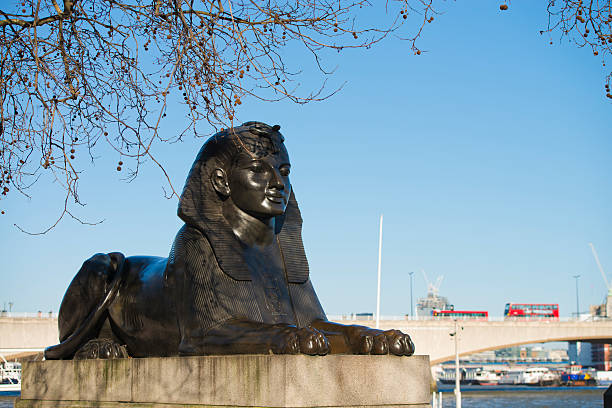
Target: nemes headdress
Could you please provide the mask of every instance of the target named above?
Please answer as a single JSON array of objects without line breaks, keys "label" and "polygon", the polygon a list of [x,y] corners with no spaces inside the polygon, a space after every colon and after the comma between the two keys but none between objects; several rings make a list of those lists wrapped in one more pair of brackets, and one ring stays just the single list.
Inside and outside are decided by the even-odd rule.
[{"label": "nemes headdress", "polygon": [[[186,224],[196,227],[208,238],[216,257],[218,264],[224,273],[237,280],[251,280],[251,276],[244,257],[244,248],[223,216],[222,205],[223,199],[213,187],[211,179],[212,172],[217,168],[228,169],[241,150],[255,157],[261,157],[279,152],[284,149],[284,138],[280,132],[280,125],[271,126],[260,122],[246,122],[240,126],[221,131],[208,139],[199,152],[188,175],[178,206],[178,215]],[[301,237],[302,219],[298,205],[292,190],[285,214],[275,217],[276,233],[284,259],[289,283],[305,283],[309,278],[309,269]]]}]

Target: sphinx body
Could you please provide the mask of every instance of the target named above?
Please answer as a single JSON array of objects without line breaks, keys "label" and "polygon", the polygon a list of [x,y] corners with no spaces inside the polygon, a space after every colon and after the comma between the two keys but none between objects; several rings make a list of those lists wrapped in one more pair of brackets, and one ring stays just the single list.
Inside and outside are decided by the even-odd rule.
[{"label": "sphinx body", "polygon": [[192,355],[250,353],[303,353],[313,355],[332,353],[360,353],[410,355],[415,351],[409,336],[396,330],[382,331],[354,325],[340,325],[328,321],[309,279],[309,271],[301,237],[302,218],[289,180],[290,161],[277,125],[273,127],[257,122],[248,122],[241,126],[221,132],[210,138],[201,149],[188,176],[179,204],[178,215],[185,223],[176,236],[168,258],[150,257],[124,257],[121,253],[96,254],[84,263],[67,290],[59,314],[60,344],[48,348],[45,353],[47,359]]}]

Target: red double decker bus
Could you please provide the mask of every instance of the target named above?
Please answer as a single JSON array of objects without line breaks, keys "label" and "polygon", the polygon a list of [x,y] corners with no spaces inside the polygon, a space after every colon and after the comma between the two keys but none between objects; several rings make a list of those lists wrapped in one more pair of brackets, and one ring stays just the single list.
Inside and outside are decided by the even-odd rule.
[{"label": "red double decker bus", "polygon": [[432,315],[434,319],[445,319],[445,318],[461,320],[488,320],[488,311],[472,311],[450,310],[433,310]]},{"label": "red double decker bus", "polygon": [[524,318],[547,319],[559,319],[559,309],[558,304],[529,304],[507,303],[505,307],[504,316],[507,318]]}]

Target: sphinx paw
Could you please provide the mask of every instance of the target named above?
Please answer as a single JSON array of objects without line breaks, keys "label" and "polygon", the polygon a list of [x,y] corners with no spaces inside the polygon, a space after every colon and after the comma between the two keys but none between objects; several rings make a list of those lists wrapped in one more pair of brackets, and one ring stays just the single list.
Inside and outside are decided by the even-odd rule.
[{"label": "sphinx paw", "polygon": [[350,347],[351,352],[355,354],[385,354],[388,350],[388,346],[385,351],[386,343],[386,338],[383,336],[381,331],[361,326],[346,326],[345,334],[347,337]]},{"label": "sphinx paw", "polygon": [[353,333],[350,341],[353,346],[353,352],[356,354],[373,354],[377,355],[388,354],[389,350],[387,339],[382,331],[373,329],[365,328],[365,330],[359,330]]},{"label": "sphinx paw", "polygon": [[352,348],[353,353],[358,354],[369,354],[378,355],[391,354],[401,356],[411,356],[414,352],[414,345],[408,335],[398,330],[389,330],[385,331],[359,326],[352,326],[346,333]]},{"label": "sphinx paw", "polygon": [[274,354],[296,354],[301,353],[309,355],[324,355],[329,353],[330,348],[328,340],[320,331],[310,328],[303,328],[299,329],[292,326],[283,329],[279,338],[273,350]]},{"label": "sphinx paw", "polygon": [[324,334],[317,330],[312,328],[303,328],[298,330],[299,344],[301,353],[311,355],[325,355],[329,353],[330,349],[329,341]]},{"label": "sphinx paw", "polygon": [[409,356],[414,354],[415,348],[410,336],[398,330],[388,330],[384,331],[389,347],[389,353],[400,356]]},{"label": "sphinx paw", "polygon": [[125,346],[118,343],[111,339],[104,339],[92,339],[82,346],[74,355],[74,359],[78,360],[89,359],[110,359],[127,358],[128,356],[127,350]]},{"label": "sphinx paw", "polygon": [[299,346],[299,337],[295,331],[284,331],[281,335],[279,341],[278,339],[274,348],[273,346],[273,354],[298,354],[300,349]]}]

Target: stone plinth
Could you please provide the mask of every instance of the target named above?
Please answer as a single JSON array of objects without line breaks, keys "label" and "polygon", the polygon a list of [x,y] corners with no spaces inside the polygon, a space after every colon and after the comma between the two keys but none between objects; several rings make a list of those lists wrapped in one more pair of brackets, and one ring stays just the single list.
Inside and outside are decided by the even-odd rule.
[{"label": "stone plinth", "polygon": [[16,403],[15,408],[80,407],[188,407],[218,406],[231,407],[311,407],[400,406],[429,407],[431,375],[428,356],[397,357],[386,356],[335,355],[320,357],[297,355],[234,355],[230,356],[217,356],[99,360],[26,362],[23,367],[21,399]]}]

